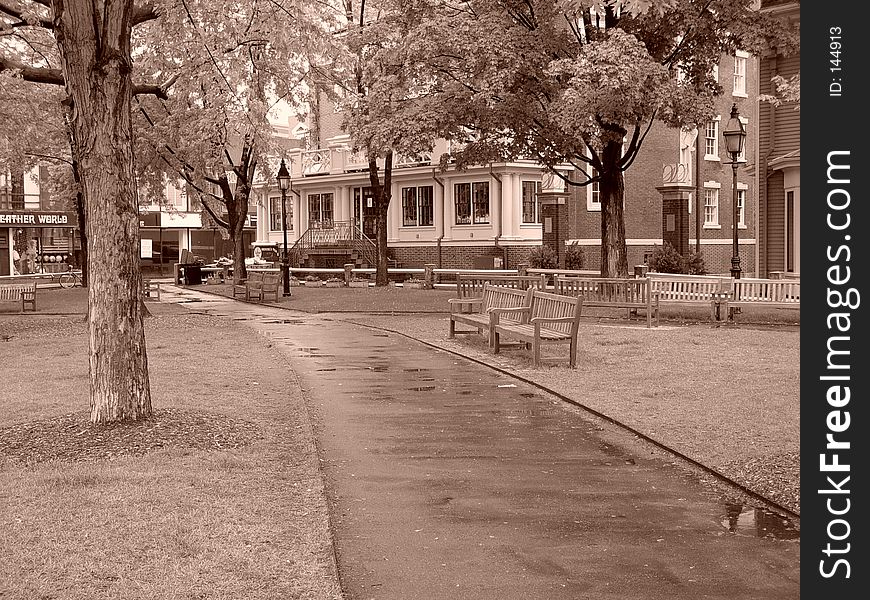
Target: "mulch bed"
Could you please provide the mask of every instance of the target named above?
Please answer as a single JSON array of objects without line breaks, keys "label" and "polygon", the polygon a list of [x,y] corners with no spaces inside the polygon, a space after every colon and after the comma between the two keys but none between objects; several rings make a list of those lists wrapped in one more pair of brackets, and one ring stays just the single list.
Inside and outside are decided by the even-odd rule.
[{"label": "mulch bed", "polygon": [[72,413],[44,420],[17,424],[0,428],[0,466],[5,462],[20,465],[33,465],[49,461],[67,461],[74,462],[103,460],[123,456],[142,456],[148,452],[166,448],[200,450],[226,450],[246,446],[263,437],[263,430],[255,423],[233,419],[224,414],[174,409],[156,409],[150,419],[133,422],[96,425],[89,422],[89,411]]}]

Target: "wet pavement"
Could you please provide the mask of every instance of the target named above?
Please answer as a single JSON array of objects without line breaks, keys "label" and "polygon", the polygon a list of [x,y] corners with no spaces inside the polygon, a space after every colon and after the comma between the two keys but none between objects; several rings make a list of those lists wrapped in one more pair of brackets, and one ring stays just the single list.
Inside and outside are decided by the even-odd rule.
[{"label": "wet pavement", "polygon": [[311,405],[332,513],[331,519],[342,586],[349,600],[462,599],[799,599],[800,533],[781,517],[756,506],[724,502],[721,490],[700,480],[699,474],[627,432],[505,374],[403,337],[316,315],[236,301],[182,288],[169,288],[162,301],[182,301],[198,311],[227,316],[251,325],[287,355]]}]

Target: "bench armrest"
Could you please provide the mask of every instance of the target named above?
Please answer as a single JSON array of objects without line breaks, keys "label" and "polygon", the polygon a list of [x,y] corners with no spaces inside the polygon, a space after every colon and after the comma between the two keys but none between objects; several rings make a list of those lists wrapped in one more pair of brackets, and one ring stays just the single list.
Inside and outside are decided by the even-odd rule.
[{"label": "bench armrest", "polygon": [[478,298],[449,298],[447,303],[454,304],[479,304],[483,302],[483,298],[476,297]]},{"label": "bench armrest", "polygon": [[450,312],[451,314],[460,313],[466,313],[473,312],[474,307],[482,305],[483,299],[481,298],[450,298],[448,300]]},{"label": "bench armrest", "polygon": [[492,307],[486,310],[491,313],[522,313],[530,311],[530,307],[516,307],[506,308]]},{"label": "bench armrest", "polygon": [[486,310],[489,313],[491,326],[499,325],[500,314],[524,315],[529,313],[531,309],[530,307],[520,307],[504,308],[492,307]]},{"label": "bench armrest", "polygon": [[571,323],[574,321],[574,317],[534,317],[530,319],[530,324],[539,323]]}]

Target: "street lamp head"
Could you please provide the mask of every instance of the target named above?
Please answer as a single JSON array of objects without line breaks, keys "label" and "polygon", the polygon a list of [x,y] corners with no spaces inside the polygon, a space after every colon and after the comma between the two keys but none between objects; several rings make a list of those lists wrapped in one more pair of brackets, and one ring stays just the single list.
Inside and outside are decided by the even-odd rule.
[{"label": "street lamp head", "polygon": [[279,169],[277,175],[278,184],[280,189],[285,192],[289,190],[291,181],[291,178],[284,159],[282,158]]},{"label": "street lamp head", "polygon": [[730,117],[723,131],[723,135],[725,139],[727,153],[728,152],[736,163],[736,157],[742,152],[746,138],[746,129],[739,117],[738,109],[735,103],[732,107]]}]

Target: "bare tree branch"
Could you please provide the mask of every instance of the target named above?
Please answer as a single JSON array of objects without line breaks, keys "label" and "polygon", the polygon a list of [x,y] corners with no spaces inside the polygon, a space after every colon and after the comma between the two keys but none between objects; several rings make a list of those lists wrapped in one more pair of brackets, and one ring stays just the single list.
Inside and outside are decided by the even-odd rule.
[{"label": "bare tree branch", "polygon": [[[27,21],[24,17],[24,13],[19,9],[10,5],[4,1],[0,1],[0,12],[14,18],[18,19],[19,23],[12,23],[7,26],[14,28],[20,27],[33,26],[33,23]],[[36,22],[42,27],[51,30],[54,28],[54,24],[52,20],[47,18],[38,18]],[[50,3],[47,2],[35,2],[49,7]]]},{"label": "bare tree branch", "polygon": [[[29,82],[65,86],[65,81],[61,70],[41,67],[30,67],[9,59],[0,58],[0,72],[7,70],[13,70],[18,71],[22,79]],[[172,77],[163,84],[133,84],[133,95],[153,95],[161,99],[168,99],[166,90],[178,80],[178,75]]]}]

